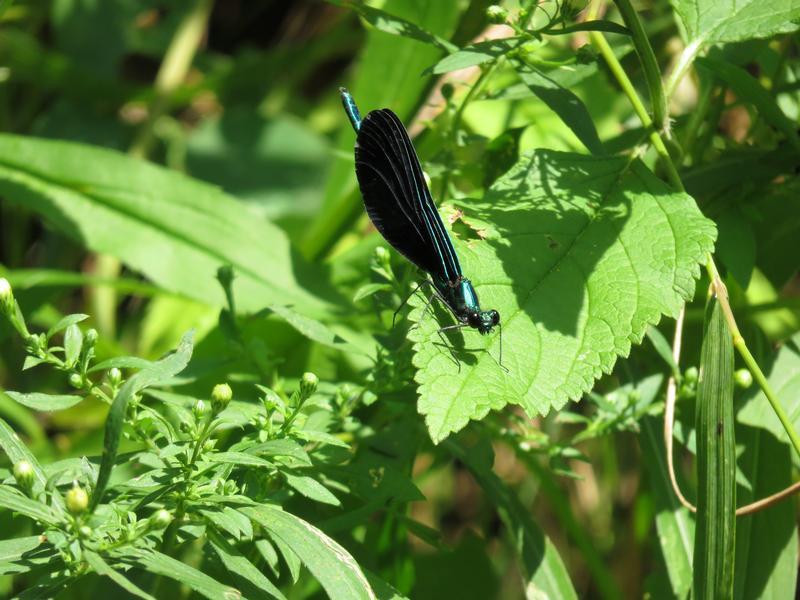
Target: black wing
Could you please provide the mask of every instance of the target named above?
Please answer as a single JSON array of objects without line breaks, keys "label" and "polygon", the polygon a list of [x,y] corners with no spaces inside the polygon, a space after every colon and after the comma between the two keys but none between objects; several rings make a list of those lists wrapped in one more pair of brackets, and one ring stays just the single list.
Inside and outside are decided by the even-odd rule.
[{"label": "black wing", "polygon": [[419,161],[410,139],[399,118],[389,109],[371,111],[363,120],[358,132],[355,151],[356,173],[367,213],[375,226],[389,243],[412,262],[429,273],[448,281],[454,281],[462,275],[457,256],[428,190]]}]

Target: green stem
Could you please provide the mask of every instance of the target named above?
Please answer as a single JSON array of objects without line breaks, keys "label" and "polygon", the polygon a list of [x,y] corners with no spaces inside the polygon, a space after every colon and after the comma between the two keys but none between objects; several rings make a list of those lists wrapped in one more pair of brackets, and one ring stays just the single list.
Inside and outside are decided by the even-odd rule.
[{"label": "green stem", "polygon": [[[784,428],[796,452],[800,457],[800,438],[763,373],[748,348],[738,328],[728,300],[727,290],[718,272],[711,253],[706,253],[706,268],[733,338],[734,346],[764,393]],[[604,57],[612,73],[628,98],[644,127],[649,130],[649,138],[663,162],[670,180],[674,187],[680,191],[685,191],[684,185],[660,135],[655,129],[651,119],[630,80],[601,32],[593,31],[590,35],[590,39]],[[590,8],[588,18],[594,19],[599,11],[600,2],[596,1]],[[687,65],[684,70],[689,68],[700,47],[694,49],[690,60],[686,59]],[[688,56],[685,50],[684,55]]]}]

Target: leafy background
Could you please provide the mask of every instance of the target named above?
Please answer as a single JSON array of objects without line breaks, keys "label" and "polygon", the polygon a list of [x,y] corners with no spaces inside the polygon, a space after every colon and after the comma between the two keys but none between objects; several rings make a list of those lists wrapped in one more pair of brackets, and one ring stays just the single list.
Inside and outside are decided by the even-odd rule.
[{"label": "leafy background", "polygon": [[[612,72],[589,48],[587,32],[547,24],[558,13],[569,27],[583,5],[543,3],[529,23],[543,32],[540,41],[488,22],[486,1],[374,3],[36,0],[0,3],[0,275],[9,279],[31,329],[82,340],[89,326],[99,331],[98,360],[132,354],[155,362],[184,341],[173,358],[186,370],[146,362],[124,400],[142,391],[152,422],[191,421],[189,406],[223,380],[234,387],[234,432],[251,427],[265,398],[289,404],[305,371],[322,380],[300,427],[254,457],[230,431],[214,462],[276,472],[265,493],[271,503],[214,511],[199,503],[197,528],[180,532],[209,542],[170,553],[84,554],[91,572],[62,596],[89,597],[153,584],[147,574],[178,578],[184,594],[223,595],[235,586],[249,597],[369,597],[465,597],[685,597],[691,587],[695,518],[677,502],[669,483],[660,423],[667,376],[683,373],[676,426],[679,480],[694,495],[694,390],[687,369],[699,363],[707,252],[716,252],[740,327],[796,427],[800,427],[800,306],[797,273],[800,70],[797,34],[800,4],[794,0],[637,2],[667,86],[670,134],[686,191],[676,192]],[[363,111],[388,106],[408,125],[462,260],[486,307],[501,311],[501,336],[457,331],[443,344],[436,330],[451,317],[414,296],[393,327],[392,313],[422,276],[382,243],[363,214],[353,170],[353,134],[339,105],[337,87],[347,84]],[[39,366],[21,371],[26,350],[5,322],[0,327],[0,444],[11,462],[34,457],[64,491],[74,477],[98,476],[109,406],[96,396],[76,397],[63,374]],[[796,509],[791,501],[738,521],[735,597],[794,597],[797,561]],[[788,486],[800,464],[765,398],[754,388],[736,390],[739,504]],[[38,530],[24,514],[48,523],[60,508],[27,504],[12,493],[9,463],[0,496],[14,511],[0,511],[8,557],[36,549]],[[610,3],[602,26],[614,52],[658,118],[658,104],[620,15]],[[0,585],[10,596],[42,581],[36,560],[3,568]],[[125,437],[109,488],[122,507],[131,491],[120,482],[135,472],[135,442]],[[668,340],[683,302],[688,302],[681,367],[671,364]],[[180,39],[194,49],[177,77],[169,57]],[[336,555],[359,565],[339,579]],[[219,284],[218,267],[234,270],[231,288]],[[89,319],[57,325],[69,313],[86,313]]]}]

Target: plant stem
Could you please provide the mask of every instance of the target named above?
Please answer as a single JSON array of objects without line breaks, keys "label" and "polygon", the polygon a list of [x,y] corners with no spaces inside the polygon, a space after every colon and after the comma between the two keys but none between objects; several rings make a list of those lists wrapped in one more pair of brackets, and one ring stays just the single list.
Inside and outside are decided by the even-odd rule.
[{"label": "plant stem", "polygon": [[[711,282],[732,335],[734,346],[767,398],[785,430],[796,452],[800,457],[800,438],[762,371],[755,360],[739,330],[729,303],[727,289],[718,272],[712,256],[709,252],[706,256],[706,266]],[[589,37],[605,59],[612,73],[628,98],[644,127],[650,131],[649,136],[651,142],[662,160],[671,183],[678,191],[686,191],[676,167],[660,135],[653,126],[652,121],[634,87],[602,33],[597,31],[591,31]],[[684,52],[687,64],[680,67],[685,73],[699,52],[699,45],[690,53]],[[589,18],[593,18],[598,13],[601,0],[593,2],[589,12]]]}]

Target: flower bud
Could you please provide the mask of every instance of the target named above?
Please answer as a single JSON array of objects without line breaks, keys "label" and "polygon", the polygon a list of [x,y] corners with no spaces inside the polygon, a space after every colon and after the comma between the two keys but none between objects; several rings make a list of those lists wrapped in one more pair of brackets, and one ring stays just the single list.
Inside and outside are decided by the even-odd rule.
[{"label": "flower bud", "polygon": [[112,367],[107,374],[108,379],[110,383],[113,387],[117,387],[120,383],[122,379],[122,374],[120,369],[116,367]]},{"label": "flower bud", "polygon": [[696,383],[698,379],[699,373],[697,367],[688,367],[684,373],[684,381],[687,383]]},{"label": "flower bud", "polygon": [[735,371],[734,378],[735,384],[739,387],[743,389],[747,389],[752,386],[753,381],[753,377],[751,373],[748,369],[740,369]]},{"label": "flower bud", "polygon": [[11,286],[7,279],[3,278],[0,278],[0,311],[9,316],[15,311],[14,302],[14,298]]},{"label": "flower bud", "polygon": [[209,412],[209,407],[207,403],[201,399],[198,399],[192,408],[193,415],[197,421],[204,419]]},{"label": "flower bud", "polygon": [[69,384],[73,387],[77,389],[81,389],[84,384],[84,378],[78,373],[71,373],[68,378]]},{"label": "flower bud", "polygon": [[86,491],[76,483],[65,495],[65,503],[68,510],[74,517],[82,513],[87,509],[89,502],[89,498]]},{"label": "flower bud", "polygon": [[16,481],[20,488],[28,494],[32,488],[34,476],[34,472],[33,467],[29,461],[25,460],[21,460],[13,465],[13,474]]},{"label": "flower bud", "polygon": [[212,391],[212,408],[215,415],[225,409],[231,401],[233,393],[231,387],[226,383],[225,383],[215,385]]},{"label": "flower bud", "polygon": [[97,341],[98,337],[98,333],[96,329],[90,328],[85,334],[84,339],[84,343],[90,345],[90,346],[94,345]]},{"label": "flower bud", "polygon": [[84,525],[79,528],[79,532],[82,538],[90,538],[92,535],[93,531],[91,527]]},{"label": "flower bud", "polygon": [[508,11],[501,6],[497,5],[490,5],[486,10],[486,14],[487,18],[491,23],[500,24],[505,23],[508,17]]},{"label": "flower bud", "polygon": [[161,529],[165,528],[172,522],[173,518],[170,512],[165,509],[161,509],[152,514],[149,520],[151,527],[157,529]]},{"label": "flower bud", "polygon": [[318,385],[318,378],[314,373],[306,372],[303,375],[300,381],[300,393],[302,398],[307,398],[316,392]]}]

